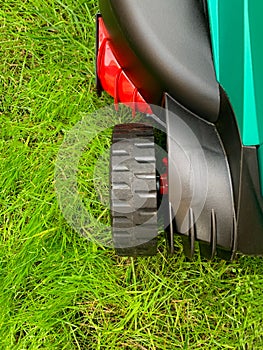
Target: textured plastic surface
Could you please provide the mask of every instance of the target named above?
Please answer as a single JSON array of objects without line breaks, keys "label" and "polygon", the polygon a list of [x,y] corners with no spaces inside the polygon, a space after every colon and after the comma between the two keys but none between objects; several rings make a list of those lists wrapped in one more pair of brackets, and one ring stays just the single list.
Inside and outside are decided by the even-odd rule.
[{"label": "textured plastic surface", "polygon": [[[184,238],[185,254],[191,257],[194,251],[194,242],[199,241],[202,256],[212,257],[216,254],[222,258],[229,259],[237,252],[252,255],[263,255],[263,200],[260,190],[260,181],[258,155],[262,150],[256,147],[242,145],[233,111],[226,95],[222,89],[221,94],[221,105],[219,119],[215,125],[206,122],[185,109],[168,95],[166,98],[169,166],[169,197],[171,218],[175,215],[175,221],[170,228],[172,230],[171,237],[176,233],[181,233]],[[197,137],[197,144],[193,141]],[[193,131],[194,135],[190,132],[189,128]]]},{"label": "textured plastic surface", "polygon": [[112,49],[111,39],[105,26],[102,17],[98,16],[97,19],[98,22],[97,27],[98,32],[97,35],[97,60],[96,64],[97,78],[101,88],[108,92],[114,99],[116,105],[121,102],[129,106],[136,111],[147,113],[151,113],[151,109],[150,107],[143,98],[135,85],[131,81],[118,61]]},{"label": "textured plastic surface", "polygon": [[230,171],[227,158],[220,138],[215,126],[199,118],[184,108],[168,95],[166,95],[167,136],[169,169],[168,177],[169,181],[169,201],[175,215],[176,227],[171,226],[172,233],[179,232],[185,237],[184,244],[187,247],[185,251],[187,255],[191,257],[193,253],[194,241],[199,241],[202,255],[211,258],[221,249],[230,258],[235,251],[236,243],[235,216],[234,201]]},{"label": "textured plastic surface", "polygon": [[262,38],[263,32],[263,23],[262,19],[263,7],[263,0],[207,0],[208,4],[215,65],[218,80],[228,95],[237,119],[242,139],[243,144],[247,146],[259,145],[263,143],[263,67],[263,42]]},{"label": "textured plastic surface", "polygon": [[100,8],[107,28],[111,36],[114,49],[120,63],[127,68],[127,73],[134,83],[142,92],[142,96],[150,103],[160,104],[164,92],[168,92],[182,104],[190,110],[210,121],[214,121],[218,118],[219,106],[219,88],[216,80],[212,57],[209,32],[207,28],[207,21],[201,3],[195,0],[167,0],[163,1],[157,0],[100,0]]}]

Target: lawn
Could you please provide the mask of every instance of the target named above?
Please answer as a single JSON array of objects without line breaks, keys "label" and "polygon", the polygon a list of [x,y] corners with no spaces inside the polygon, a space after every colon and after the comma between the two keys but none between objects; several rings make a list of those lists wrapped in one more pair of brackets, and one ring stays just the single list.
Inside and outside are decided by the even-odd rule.
[{"label": "lawn", "polygon": [[107,225],[109,218],[107,206],[103,201],[106,195],[100,181],[107,172],[107,167],[95,166],[98,160],[107,158],[110,136],[109,121],[98,118],[95,112],[113,101],[105,94],[99,99],[96,94],[94,68],[95,34],[95,15],[98,10],[97,0],[2,0],[0,6],[0,148],[0,349],[6,350],[43,349],[135,349],[249,349],[254,350],[263,348],[263,258],[239,256],[237,260],[231,263],[217,259],[212,262],[203,261],[197,253],[192,263],[185,259],[180,241],[176,242],[176,256],[167,257],[161,241],[159,254],[155,257],[132,259],[115,257],[113,249],[83,237],[73,229],[60,210],[55,188],[54,176],[58,154],[64,138],[76,124],[84,118],[91,131],[99,129],[100,133],[92,138],[82,155],[79,165],[78,178],[80,195],[87,211],[92,215],[89,231],[92,235],[100,225]]}]

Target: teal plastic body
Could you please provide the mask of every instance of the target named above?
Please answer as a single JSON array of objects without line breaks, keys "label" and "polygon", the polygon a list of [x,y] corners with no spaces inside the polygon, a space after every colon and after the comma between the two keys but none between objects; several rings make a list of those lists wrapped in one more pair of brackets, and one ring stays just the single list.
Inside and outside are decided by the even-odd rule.
[{"label": "teal plastic body", "polygon": [[235,113],[243,145],[248,146],[258,146],[258,153],[261,176],[261,186],[263,190],[263,79],[263,22],[262,18],[263,10],[263,0],[207,0],[210,23],[214,62],[217,79],[226,92],[232,105],[233,109]]}]

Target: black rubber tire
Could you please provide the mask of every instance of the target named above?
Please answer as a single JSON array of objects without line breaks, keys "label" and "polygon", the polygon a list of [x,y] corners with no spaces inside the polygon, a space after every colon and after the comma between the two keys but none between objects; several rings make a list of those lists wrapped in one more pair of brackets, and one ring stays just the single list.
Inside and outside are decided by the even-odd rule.
[{"label": "black rubber tire", "polygon": [[121,124],[114,127],[112,140],[110,173],[111,189],[111,201],[112,233],[113,241],[116,253],[121,256],[149,256],[157,254],[157,237],[158,233],[157,216],[157,191],[156,168],[154,137],[154,131],[152,127],[144,124],[133,123],[129,124]]}]

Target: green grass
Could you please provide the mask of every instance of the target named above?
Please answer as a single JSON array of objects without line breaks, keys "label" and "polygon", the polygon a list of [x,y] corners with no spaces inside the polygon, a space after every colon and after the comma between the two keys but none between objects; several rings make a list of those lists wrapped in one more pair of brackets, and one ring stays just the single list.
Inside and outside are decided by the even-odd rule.
[{"label": "green grass", "polygon": [[[85,115],[90,116],[91,127],[99,122],[91,113],[112,101],[105,95],[99,100],[95,91],[94,64],[94,17],[98,8],[95,0],[4,0],[0,6],[0,136],[0,206],[0,349],[38,349],[263,349],[263,258],[241,257],[232,263],[217,260],[213,262],[202,261],[197,254],[193,262],[186,262],[179,241],[176,256],[168,259],[161,244],[159,256],[134,260],[117,258],[111,250],[79,236],[65,220],[59,208],[54,187],[54,173],[56,158],[64,136]],[[99,202],[92,183],[95,161],[109,143],[106,132],[93,139],[82,156],[78,178],[86,209],[94,215],[94,231],[98,220],[107,223],[108,217],[107,207]]]}]

